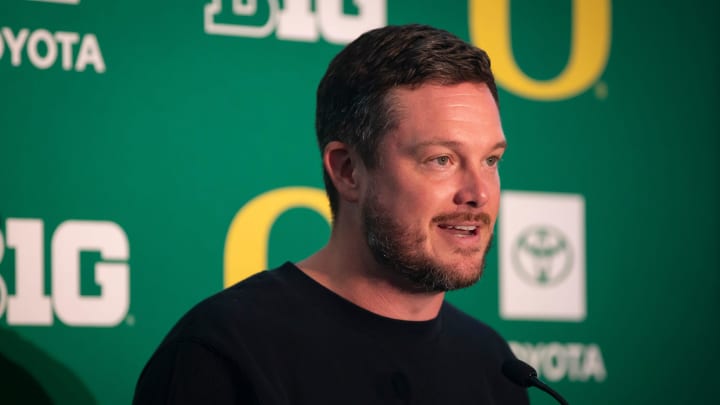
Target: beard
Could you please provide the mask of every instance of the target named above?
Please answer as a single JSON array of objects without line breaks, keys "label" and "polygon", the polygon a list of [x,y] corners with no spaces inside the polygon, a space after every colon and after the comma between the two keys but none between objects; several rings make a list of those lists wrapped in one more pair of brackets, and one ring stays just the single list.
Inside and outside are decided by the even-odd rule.
[{"label": "beard", "polygon": [[[453,252],[459,256],[464,256],[471,260],[473,256],[482,251],[480,263],[466,272],[459,271],[455,266],[443,263],[423,251],[422,247],[428,237],[417,230],[413,230],[393,219],[382,206],[375,195],[371,192],[371,196],[361,209],[366,242],[376,261],[392,272],[393,279],[399,279],[401,288],[413,292],[444,292],[468,287],[476,283],[482,275],[485,265],[485,260],[492,243],[493,235],[491,234],[485,247],[457,249]],[[442,215],[433,218],[432,223],[440,223],[454,221],[478,221],[486,225],[477,231],[490,231],[490,217],[486,214],[455,213]]]}]

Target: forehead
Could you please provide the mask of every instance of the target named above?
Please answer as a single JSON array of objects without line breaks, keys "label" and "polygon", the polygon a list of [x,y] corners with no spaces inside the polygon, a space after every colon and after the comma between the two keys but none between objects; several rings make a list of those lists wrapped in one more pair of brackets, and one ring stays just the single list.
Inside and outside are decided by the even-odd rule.
[{"label": "forehead", "polygon": [[455,85],[426,84],[413,89],[401,88],[391,90],[390,99],[396,123],[396,130],[390,133],[389,138],[404,142],[425,142],[430,138],[476,143],[490,142],[495,143],[505,140],[504,138],[497,104],[486,84],[468,82]]},{"label": "forehead", "polygon": [[453,85],[431,84],[424,84],[417,87],[398,87],[391,90],[389,95],[392,105],[400,112],[412,112],[416,110],[428,111],[432,110],[441,111],[449,107],[473,107],[488,110],[489,114],[498,112],[497,104],[488,86],[483,83],[465,82]]}]

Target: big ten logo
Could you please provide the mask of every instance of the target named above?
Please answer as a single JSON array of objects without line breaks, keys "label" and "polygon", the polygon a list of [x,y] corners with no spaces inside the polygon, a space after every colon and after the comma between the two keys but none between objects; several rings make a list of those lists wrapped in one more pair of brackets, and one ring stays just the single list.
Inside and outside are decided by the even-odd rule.
[{"label": "big ten logo", "polygon": [[28,0],[30,1],[45,2],[50,3],[65,4],[72,5],[76,5],[80,3],[80,0]]},{"label": "big ten logo", "polygon": [[[0,277],[0,317],[5,313],[8,325],[52,325],[54,313],[65,324],[73,326],[114,326],[123,320],[129,308],[129,247],[128,238],[122,228],[113,222],[68,220],[60,224],[52,235],[50,254],[50,283],[51,297],[45,294],[45,272],[44,225],[41,219],[27,219],[11,218],[6,220],[5,233],[0,232],[0,265],[4,257],[8,263],[10,250],[14,250],[14,294],[9,294],[8,285]],[[95,262],[93,272],[94,282],[99,288],[99,295],[83,295],[81,289],[81,254],[99,254],[101,261]]]},{"label": "big ten logo", "polygon": [[[541,81],[528,77],[518,66],[513,55],[510,27],[510,0],[469,0],[469,23],[471,36],[474,43],[488,52],[492,60],[493,69],[498,84],[507,90],[524,98],[549,101],[571,98],[590,88],[604,71],[609,57],[611,38],[611,0],[572,0],[571,43],[569,58],[564,69],[553,79]],[[607,90],[603,84],[599,84],[596,88],[599,97],[604,97]]]},{"label": "big ten logo", "polygon": [[318,212],[329,224],[331,220],[331,213],[325,192],[319,189],[303,187],[287,187],[267,192],[256,197],[243,206],[234,217],[227,233],[224,251],[224,286],[228,287],[268,267],[268,245],[271,228],[280,215],[293,208],[305,208]]},{"label": "big ten logo", "polygon": [[344,0],[315,0],[315,11],[310,0],[284,0],[282,9],[278,0],[213,0],[204,8],[204,20],[205,32],[209,34],[260,38],[269,36],[274,30],[278,39],[295,41],[316,42],[321,36],[329,42],[340,44],[348,43],[366,31],[386,25],[387,16],[387,0],[354,0],[351,9],[345,11]]}]

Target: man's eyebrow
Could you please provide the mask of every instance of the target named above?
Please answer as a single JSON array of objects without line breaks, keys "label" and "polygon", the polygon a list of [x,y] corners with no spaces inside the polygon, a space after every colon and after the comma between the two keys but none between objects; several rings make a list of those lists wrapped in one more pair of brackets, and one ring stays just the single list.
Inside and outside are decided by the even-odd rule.
[{"label": "man's eyebrow", "polygon": [[508,141],[500,141],[492,148],[495,149],[506,149],[508,145],[507,142]]},{"label": "man's eyebrow", "polygon": [[[413,146],[414,149],[417,149],[430,146],[443,146],[452,148],[453,147],[457,147],[461,146],[461,143],[456,141],[442,140],[428,140],[430,141],[425,141],[418,143]],[[493,150],[498,149],[507,149],[507,141],[503,140],[495,144],[492,148]]]},{"label": "man's eyebrow", "polygon": [[456,141],[442,140],[429,140],[427,141],[420,142],[414,145],[414,148],[417,149],[430,146],[436,146],[455,147],[459,147],[461,143]]}]

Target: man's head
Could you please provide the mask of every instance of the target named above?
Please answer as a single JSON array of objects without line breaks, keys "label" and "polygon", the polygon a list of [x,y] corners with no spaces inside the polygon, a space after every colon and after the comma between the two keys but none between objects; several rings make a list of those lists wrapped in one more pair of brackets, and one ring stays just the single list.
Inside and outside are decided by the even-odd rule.
[{"label": "man's head", "polygon": [[[415,24],[402,26],[388,26],[366,32],[343,49],[331,62],[317,89],[316,129],[317,139],[321,153],[330,141],[340,141],[354,148],[368,167],[375,167],[378,162],[378,147],[384,135],[397,126],[397,119],[390,91],[397,88],[415,88],[428,83],[447,85],[469,82],[486,84],[494,98],[498,101],[497,91],[487,54],[480,49],[468,44],[449,32],[431,27]],[[337,192],[324,169],[324,181],[333,216],[337,217],[339,206]]]},{"label": "man's head", "polygon": [[406,289],[416,291],[444,291],[470,285],[479,279],[490,242],[499,203],[499,179],[497,163],[506,147],[497,107],[497,93],[486,54],[449,33],[426,26],[411,25],[399,27],[387,27],[368,32],[349,45],[332,61],[318,89],[317,122],[318,141],[323,153],[326,185],[337,227],[350,218],[352,238],[362,238],[377,262],[391,271],[387,273]]}]

